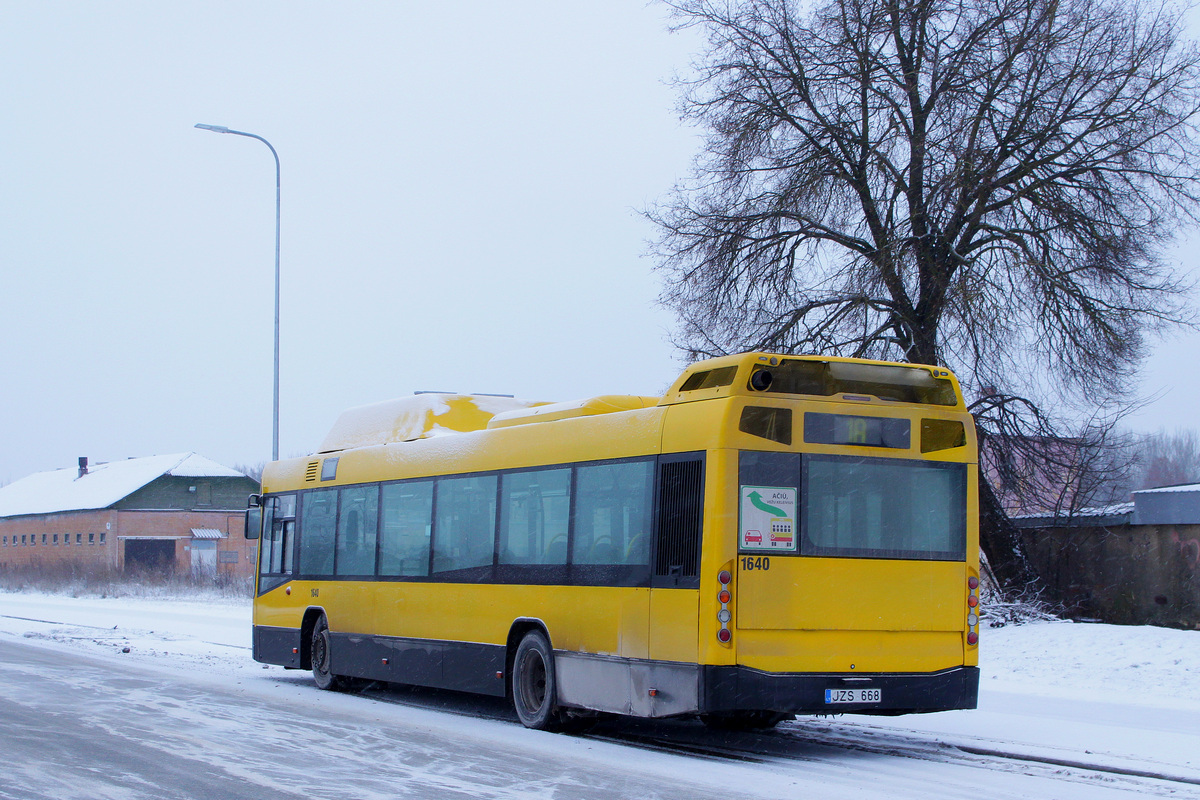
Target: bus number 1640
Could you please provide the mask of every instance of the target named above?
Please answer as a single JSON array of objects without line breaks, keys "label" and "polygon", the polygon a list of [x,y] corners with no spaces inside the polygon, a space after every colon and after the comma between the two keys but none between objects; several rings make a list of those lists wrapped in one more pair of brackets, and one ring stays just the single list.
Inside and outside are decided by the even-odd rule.
[{"label": "bus number 1640", "polygon": [[762,570],[770,570],[770,558],[766,556],[745,556],[741,558],[741,567],[743,571]]}]

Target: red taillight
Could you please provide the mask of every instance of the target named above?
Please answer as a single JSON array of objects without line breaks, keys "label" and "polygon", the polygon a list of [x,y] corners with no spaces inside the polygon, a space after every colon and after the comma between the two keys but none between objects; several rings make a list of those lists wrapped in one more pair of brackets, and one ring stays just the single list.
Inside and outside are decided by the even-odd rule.
[{"label": "red taillight", "polygon": [[721,586],[718,596],[720,606],[717,617],[720,624],[717,634],[719,642],[725,644],[731,640],[731,632],[729,628],[729,624],[732,615],[729,609],[729,604],[732,598],[732,594],[729,588],[732,578],[731,572],[722,568],[717,576]]},{"label": "red taillight", "polygon": [[973,575],[968,577],[968,584],[969,590],[967,600],[968,611],[967,620],[967,628],[968,630],[966,638],[968,645],[976,645],[979,639],[978,628],[979,618],[975,611],[980,602],[978,594],[978,590],[980,583],[978,576]]}]

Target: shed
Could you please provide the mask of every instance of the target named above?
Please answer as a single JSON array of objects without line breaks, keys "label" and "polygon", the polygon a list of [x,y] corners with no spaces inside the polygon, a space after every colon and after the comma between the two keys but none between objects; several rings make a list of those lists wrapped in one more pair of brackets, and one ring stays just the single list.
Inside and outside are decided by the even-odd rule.
[{"label": "shed", "polygon": [[253,574],[254,545],[241,537],[248,495],[259,490],[257,481],[194,452],[91,464],[87,458],[79,458],[78,467],[35,473],[0,489],[0,570],[72,571],[86,569],[218,572],[244,576]]}]

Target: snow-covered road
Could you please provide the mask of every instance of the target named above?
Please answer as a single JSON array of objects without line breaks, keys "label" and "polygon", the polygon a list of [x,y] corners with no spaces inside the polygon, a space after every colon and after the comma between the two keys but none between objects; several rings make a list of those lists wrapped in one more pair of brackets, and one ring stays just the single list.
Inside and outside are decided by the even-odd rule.
[{"label": "snow-covered road", "polygon": [[894,718],[800,718],[769,734],[718,735],[694,723],[605,722],[590,736],[551,735],[522,729],[502,701],[392,687],[354,696],[316,691],[307,674],[252,663],[248,601],[70,597],[0,593],[0,764],[0,798],[235,798],[517,797],[684,797],[947,798],[981,793],[991,798],[1094,798],[1148,796],[1200,798],[1200,632],[1064,623],[1038,623],[985,631],[979,710]]}]

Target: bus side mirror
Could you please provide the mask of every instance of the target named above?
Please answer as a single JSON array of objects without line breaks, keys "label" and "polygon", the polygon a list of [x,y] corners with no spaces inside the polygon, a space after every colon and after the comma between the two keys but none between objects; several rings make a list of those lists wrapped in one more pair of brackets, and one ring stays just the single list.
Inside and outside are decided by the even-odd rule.
[{"label": "bus side mirror", "polygon": [[261,506],[256,505],[247,509],[245,518],[244,537],[249,540],[255,540],[260,538],[262,527],[263,518]]}]

